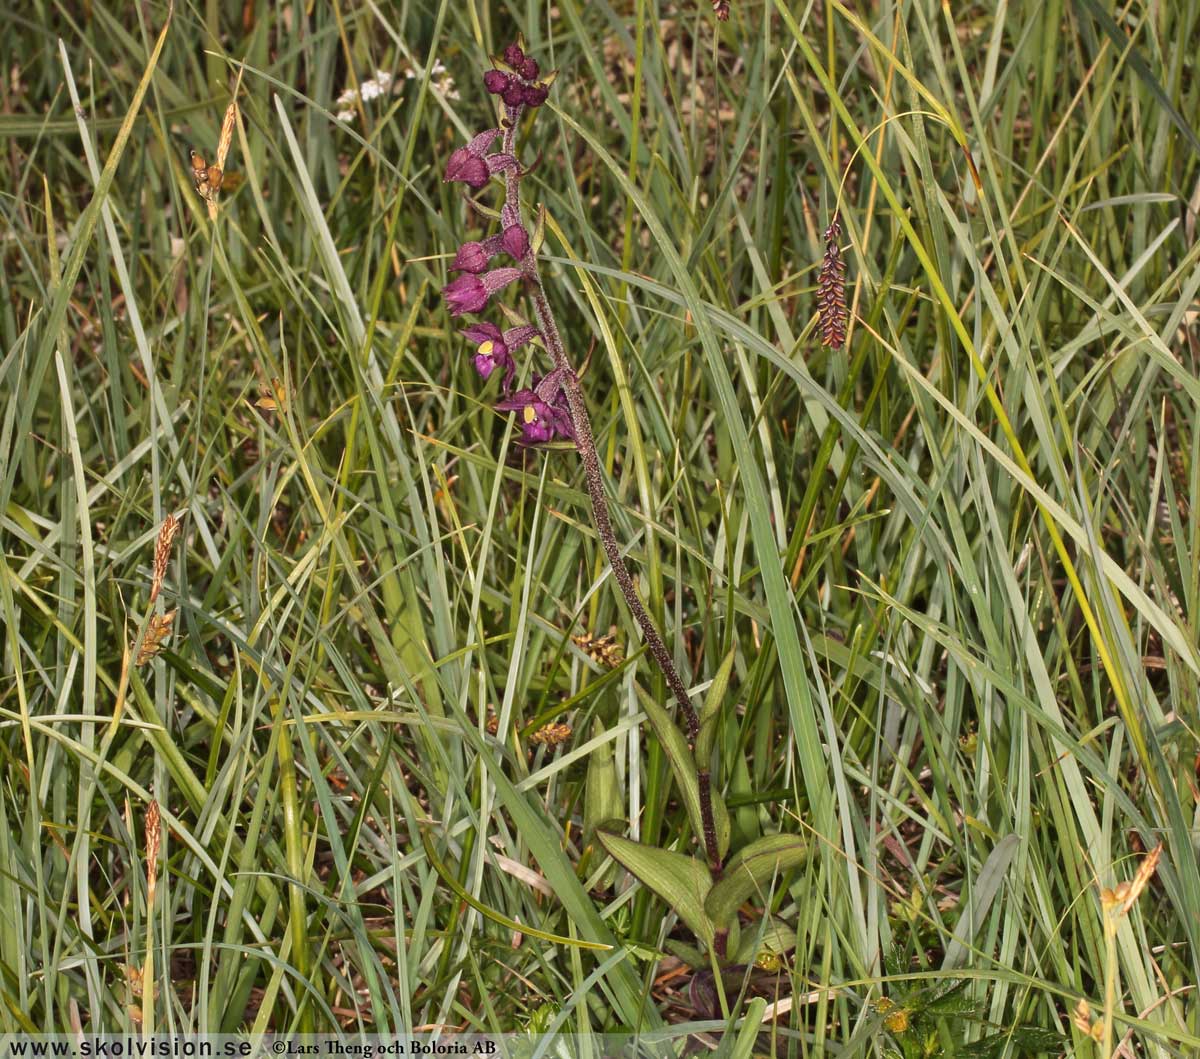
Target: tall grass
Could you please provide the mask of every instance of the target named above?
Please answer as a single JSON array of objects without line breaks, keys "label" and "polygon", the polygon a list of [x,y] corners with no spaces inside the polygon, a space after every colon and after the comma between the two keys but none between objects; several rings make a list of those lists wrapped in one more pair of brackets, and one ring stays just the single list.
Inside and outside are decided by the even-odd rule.
[{"label": "tall grass", "polygon": [[[1,40],[0,538],[0,749],[0,1030],[180,1030],[631,1029],[719,1035],[727,1025],[791,1055],[909,1053],[924,1004],[944,1054],[1015,1026],[1055,1030],[1070,1055],[1188,1055],[1200,1050],[1200,867],[1197,856],[1200,497],[1198,2],[735,3],[724,25],[705,4],[408,5],[252,3],[92,3],[9,7]],[[614,750],[629,835],[686,852],[696,841],[638,694],[668,702],[592,531],[581,469],[569,451],[522,452],[435,294],[471,214],[440,167],[489,107],[477,71],[517,31],[558,79],[525,160],[543,155],[526,186],[547,208],[544,276],[587,388],[619,538],[685,679],[701,691],[734,648],[733,703],[717,739],[736,835],[799,831],[818,852],[756,902],[797,933],[776,971],[713,979],[674,956],[687,931],[581,832],[589,759]],[[833,212],[840,214],[851,320],[843,349],[822,347],[814,292]],[[238,74],[240,116],[216,221],[193,189],[188,149],[211,152]],[[168,513],[182,520],[159,599],[150,602],[156,538]],[[1121,915],[1111,898],[1161,842],[1158,870]],[[383,71],[394,86],[337,120],[338,98]],[[161,810],[161,857],[148,903],[146,816]],[[170,638],[139,666],[134,641],[173,610]],[[612,631],[626,656],[612,669],[580,638]],[[573,729],[561,747],[529,739],[550,721]]]}]

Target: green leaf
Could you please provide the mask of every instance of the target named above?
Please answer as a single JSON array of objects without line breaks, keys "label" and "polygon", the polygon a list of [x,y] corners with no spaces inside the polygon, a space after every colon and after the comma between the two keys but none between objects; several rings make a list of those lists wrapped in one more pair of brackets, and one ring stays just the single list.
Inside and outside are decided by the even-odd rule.
[{"label": "green leaf", "polygon": [[756,840],[762,835],[757,808],[750,798],[755,794],[754,785],[750,772],[747,753],[741,752],[735,754],[728,776],[728,790],[731,796],[740,796],[744,802],[732,813],[731,825],[736,829],[736,841],[739,848]]},{"label": "green leaf", "polygon": [[713,884],[708,868],[701,861],[689,856],[644,845],[623,837],[601,831],[596,835],[606,851],[657,895],[662,898],[704,944],[711,950],[715,927],[705,911],[705,899]]},{"label": "green leaf", "polygon": [[766,1000],[761,997],[754,997],[748,1005],[731,1052],[730,1059],[750,1059],[754,1054],[766,1006]]},{"label": "green leaf", "polygon": [[1075,0],[1074,6],[1087,12],[1097,23],[1118,51],[1125,53],[1128,62],[1157,103],[1179,130],[1185,143],[1200,157],[1200,141],[1192,127],[1171,101],[1166,91],[1155,75],[1145,56],[1137,49],[1120,25],[1094,0]]},{"label": "green leaf", "polygon": [[723,859],[729,850],[731,838],[731,820],[722,796],[715,788],[710,788],[718,852],[719,856]]},{"label": "green leaf", "polygon": [[[546,880],[581,934],[588,938],[607,943],[614,940],[608,926],[577,878],[562,849],[561,834],[545,823],[540,805],[517,787],[501,768],[489,774],[501,802],[513,818],[515,827],[529,844],[531,853],[538,863]],[[638,1007],[642,996],[639,990],[639,979],[625,960],[613,965],[606,977],[623,1017],[630,1021],[648,1017],[656,1027],[662,1024],[656,1011],[644,1012]],[[457,714],[463,736],[480,756],[490,752],[482,737],[456,704],[451,702],[451,709]]]},{"label": "green leaf", "polygon": [[906,952],[898,942],[889,947],[884,959],[885,970],[890,977],[898,977],[906,973],[909,967],[909,963]]},{"label": "green leaf", "polygon": [[802,864],[809,854],[808,846],[799,836],[779,834],[764,837],[744,848],[731,860],[722,879],[712,887],[705,902],[705,908],[711,920],[719,926],[729,922],[743,902],[754,895],[765,893],[777,874]]},{"label": "green leaf", "polygon": [[[612,740],[600,744],[589,756],[584,799],[584,838],[589,837],[599,828],[624,819],[624,808]],[[605,731],[602,721],[596,720],[593,725],[593,738],[599,738]]]},{"label": "green leaf", "polygon": [[[681,730],[673,721],[667,711],[638,685],[639,697],[657,737],[664,750],[690,818],[693,830],[699,840],[703,842],[704,829],[696,761]],[[724,857],[729,847],[731,828],[728,812],[718,791],[710,788],[719,857]]]},{"label": "green leaf", "polygon": [[485,917],[510,930],[526,934],[559,945],[603,951],[613,949],[613,944],[594,942],[557,935],[521,923],[508,917],[474,898],[458,881],[451,872],[440,860],[427,833],[423,830],[420,835],[428,862],[435,872],[457,897]]},{"label": "green leaf", "polygon": [[962,1047],[958,1050],[958,1055],[978,1059],[991,1059],[1002,1054],[1005,1048],[1011,1046],[1014,1050],[1012,1054],[1019,1056],[1033,1056],[1046,1052],[1056,1054],[1062,1051],[1066,1043],[1062,1036],[1054,1032],[1034,1027],[1020,1027],[1010,1031],[1003,1031],[990,1034],[977,1041]]},{"label": "green leaf", "polygon": [[978,1012],[978,1004],[973,1000],[963,995],[968,983],[966,979],[955,979],[932,992],[919,1006],[923,1012],[933,1016],[947,1016],[970,1017]]},{"label": "green leaf", "polygon": [[698,970],[710,968],[710,961],[699,949],[676,939],[665,939],[664,949],[670,954],[676,957],[693,969]]},{"label": "green leaf", "polygon": [[797,941],[797,932],[793,927],[777,917],[772,916],[764,923],[761,919],[744,928],[741,943],[736,952],[735,963],[754,963],[760,956],[776,956],[783,955],[795,949]]},{"label": "green leaf", "polygon": [[711,758],[722,706],[732,672],[735,658],[735,650],[731,649],[723,661],[707,692],[700,713],[700,728],[696,743],[695,760],[702,764],[707,764]]},{"label": "green leaf", "polygon": [[989,855],[968,894],[968,899],[956,924],[942,964],[944,971],[959,967],[966,958],[970,945],[982,927],[987,914],[1007,875],[1010,866],[1020,846],[1020,837],[1011,833],[999,841]]},{"label": "green leaf", "polygon": [[535,218],[535,222],[530,242],[531,252],[534,256],[539,252],[545,240],[546,210],[544,204],[539,204]]}]

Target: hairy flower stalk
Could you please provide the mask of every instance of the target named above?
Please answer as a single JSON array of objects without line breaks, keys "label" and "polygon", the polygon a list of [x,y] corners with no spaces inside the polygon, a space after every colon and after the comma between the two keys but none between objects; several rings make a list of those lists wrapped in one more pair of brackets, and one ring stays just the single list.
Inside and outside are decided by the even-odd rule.
[{"label": "hairy flower stalk", "polygon": [[[506,273],[518,271],[532,305],[536,327],[502,334],[492,325],[483,324],[463,332],[469,339],[483,338],[476,356],[476,367],[485,378],[498,366],[505,369],[504,386],[507,395],[513,372],[508,357],[514,347],[509,335],[523,342],[538,334],[551,359],[551,371],[497,404],[498,410],[517,411],[524,444],[537,444],[561,436],[571,438],[581,458],[595,526],[613,575],[653,657],[679,706],[692,745],[699,732],[699,716],[660,633],[642,603],[614,532],[585,395],[568,356],[538,269],[537,254],[521,221],[520,181],[526,175],[516,158],[516,138],[522,113],[543,103],[553,74],[539,82],[540,69],[519,42],[509,46],[483,80],[488,91],[502,99],[505,109],[500,150],[486,155],[497,130],[482,133],[452,155],[445,177],[475,186],[483,173],[504,175],[505,201],[501,213],[502,235],[478,244],[468,243],[456,256],[456,267],[485,266],[490,257],[503,252],[515,260],[518,269],[497,269],[480,277],[467,270],[443,291],[452,314],[478,311],[488,299],[479,297],[484,287],[497,289],[511,281]],[[720,869],[709,784],[708,762],[698,762],[707,857],[714,869]],[[501,360],[493,362],[496,337],[500,337]],[[506,274],[488,283],[494,273]]]}]

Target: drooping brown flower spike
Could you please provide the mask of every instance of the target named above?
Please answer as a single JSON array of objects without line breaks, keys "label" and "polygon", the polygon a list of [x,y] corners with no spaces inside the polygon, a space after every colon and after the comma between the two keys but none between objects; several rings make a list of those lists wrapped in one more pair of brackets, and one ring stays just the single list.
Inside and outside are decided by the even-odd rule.
[{"label": "drooping brown flower spike", "polygon": [[817,297],[819,324],[823,344],[834,349],[840,349],[845,341],[848,315],[845,298],[845,262],[841,255],[840,240],[842,233],[839,216],[836,212],[824,234],[825,251],[819,276]]}]

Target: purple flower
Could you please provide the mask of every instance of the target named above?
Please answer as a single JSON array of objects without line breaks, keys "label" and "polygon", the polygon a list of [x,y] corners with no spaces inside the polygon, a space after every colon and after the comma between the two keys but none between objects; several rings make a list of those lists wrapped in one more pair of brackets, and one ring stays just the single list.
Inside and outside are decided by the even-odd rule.
[{"label": "purple flower", "polygon": [[481,376],[486,380],[497,367],[505,368],[504,387],[506,392],[510,387],[515,368],[512,353],[537,335],[537,329],[527,325],[511,328],[503,332],[492,323],[483,322],[463,329],[462,335],[476,344],[474,363]]},{"label": "purple flower", "polygon": [[452,316],[480,312],[486,305],[491,296],[504,287],[518,279],[522,274],[521,270],[514,268],[502,268],[489,271],[480,276],[472,273],[464,273],[443,288],[442,293]]},{"label": "purple flower", "polygon": [[530,241],[529,236],[524,227],[519,223],[515,223],[504,228],[501,238],[501,244],[505,252],[517,261],[521,261],[528,254],[530,247]]},{"label": "purple flower", "polygon": [[480,352],[493,352],[497,350],[501,353],[510,353],[537,336],[538,332],[535,327],[524,325],[512,328],[502,332],[497,326],[489,322],[481,322],[462,329],[463,336],[478,344],[491,343],[490,350]]},{"label": "purple flower", "polygon": [[518,412],[522,435],[519,440],[521,444],[530,445],[551,441],[557,436],[574,439],[574,430],[564,394],[552,373],[540,380],[535,375],[533,388],[519,390],[509,398],[496,404],[497,410]]},{"label": "purple flower", "polygon": [[454,151],[447,162],[444,180],[448,182],[463,182],[477,190],[486,185],[490,176],[486,161],[481,157],[470,153],[469,148],[463,147]]},{"label": "purple flower", "polygon": [[505,49],[503,55],[504,63],[516,70],[524,61],[525,57],[522,47],[515,42],[508,45]]},{"label": "purple flower", "polygon": [[447,162],[444,180],[448,182],[464,182],[474,189],[482,188],[488,182],[491,172],[495,171],[486,155],[486,151],[500,133],[500,129],[492,129],[476,136],[465,146],[454,151]]},{"label": "purple flower", "polygon": [[460,271],[476,274],[484,272],[487,268],[492,256],[485,244],[480,242],[468,242],[459,247],[451,267],[451,271]]},{"label": "purple flower", "polygon": [[463,329],[462,335],[477,345],[473,361],[476,369],[485,381],[498,367],[504,370],[503,385],[505,392],[509,392],[516,367],[511,353],[538,335],[537,329],[530,326],[521,326],[502,331],[493,323],[483,322]]},{"label": "purple flower", "polygon": [[517,70],[521,77],[528,81],[535,81],[541,72],[538,64],[534,59],[526,57]]},{"label": "purple flower", "polygon": [[458,277],[443,288],[442,293],[452,315],[478,312],[487,305],[488,295],[481,279],[475,274],[468,273]]},{"label": "purple flower", "polygon": [[508,390],[515,370],[515,365],[508,346],[500,329],[492,323],[483,322],[464,329],[461,333],[477,345],[473,361],[476,369],[483,379],[487,380],[498,367],[504,370],[503,389]]}]

